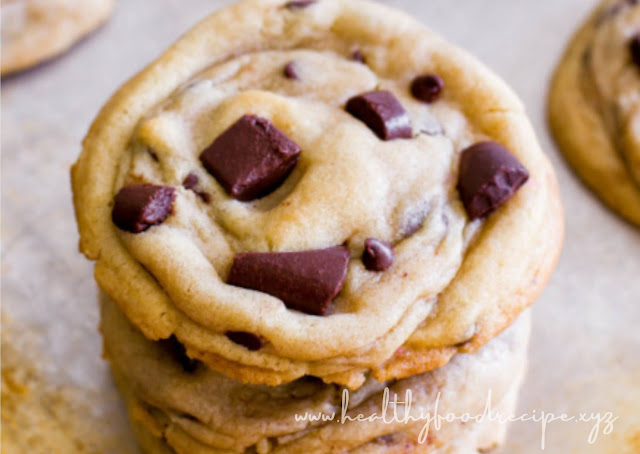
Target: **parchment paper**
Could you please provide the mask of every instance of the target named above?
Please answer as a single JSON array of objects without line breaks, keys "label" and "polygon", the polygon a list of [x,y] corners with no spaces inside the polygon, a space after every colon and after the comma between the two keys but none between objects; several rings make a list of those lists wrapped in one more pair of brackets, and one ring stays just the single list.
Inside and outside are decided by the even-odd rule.
[{"label": "parchment paper", "polygon": [[[99,108],[119,85],[143,67],[199,19],[231,1],[203,0],[120,0],[112,21],[63,57],[28,72],[2,81],[2,306],[16,335],[29,335],[24,357],[36,362],[51,386],[76,389],[91,397],[87,407],[103,435],[119,439],[119,448],[101,448],[116,453],[132,452],[134,444],[101,353],[95,285],[92,278],[92,266],[77,251],[77,234],[71,204],[68,169],[80,151],[80,142]],[[530,371],[521,397],[519,415],[531,412],[574,415],[611,412],[618,418],[610,435],[601,433],[593,445],[586,440],[595,422],[554,422],[546,425],[546,453],[640,453],[640,230],[624,223],[600,204],[570,172],[551,140],[545,122],[545,101],[549,77],[570,35],[594,6],[595,0],[397,0],[384,2],[403,9],[450,40],[470,50],[502,76],[524,100],[545,151],[551,156],[559,176],[567,217],[567,240],[557,271],[535,307]],[[506,453],[528,454],[541,451],[541,422],[516,422],[511,428]]]}]

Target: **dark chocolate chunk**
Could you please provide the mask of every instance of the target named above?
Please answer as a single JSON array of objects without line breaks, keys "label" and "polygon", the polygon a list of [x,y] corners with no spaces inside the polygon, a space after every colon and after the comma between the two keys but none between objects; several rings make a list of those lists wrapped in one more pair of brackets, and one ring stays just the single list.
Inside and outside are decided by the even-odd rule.
[{"label": "dark chocolate chunk", "polygon": [[368,271],[385,271],[393,264],[395,256],[392,247],[388,243],[372,238],[365,239],[365,246],[362,258],[363,263]]},{"label": "dark chocolate chunk", "polygon": [[503,146],[495,142],[488,141],[475,144],[462,151],[459,172],[458,189],[469,218],[473,220],[488,215],[510,199],[516,192],[529,179],[529,173],[512,153]]},{"label": "dark chocolate chunk", "polygon": [[298,252],[274,253],[242,253],[236,255],[227,282],[231,285],[264,292],[282,300],[287,307],[312,315],[325,315],[330,303],[341,290],[346,278],[349,259],[349,252],[345,247],[340,246],[326,249]]},{"label": "dark chocolate chunk", "polygon": [[251,351],[255,351],[259,350],[262,346],[262,342],[260,338],[254,334],[248,332],[238,331],[227,331],[225,334],[227,338],[233,342],[246,348]]},{"label": "dark chocolate chunk", "polygon": [[383,90],[384,91],[374,91],[358,95],[352,98],[347,102],[346,109],[349,113],[363,122],[382,140],[390,140],[400,138],[412,138],[412,130],[410,117],[398,100],[391,92]]},{"label": "dark chocolate chunk", "polygon": [[171,335],[170,338],[159,341],[160,345],[180,364],[185,372],[193,373],[198,368],[198,361],[191,358],[187,355],[185,346],[177,339],[175,335]]},{"label": "dark chocolate chunk", "polygon": [[355,50],[352,55],[352,58],[353,60],[364,64],[366,62],[365,58],[363,54],[360,50]]},{"label": "dark chocolate chunk", "polygon": [[207,192],[196,190],[199,183],[199,177],[194,173],[189,173],[184,179],[182,184],[184,188],[192,191],[201,199],[206,203],[209,203],[211,200],[211,196]]},{"label": "dark chocolate chunk", "polygon": [[175,200],[175,188],[149,184],[136,184],[126,186],[121,189],[115,197],[112,212],[112,220],[115,225],[122,230],[134,233],[140,233],[145,231],[152,226],[162,223],[172,212],[173,201]]},{"label": "dark chocolate chunk", "polygon": [[411,85],[411,92],[414,97],[419,100],[428,103],[432,103],[438,99],[444,87],[444,82],[439,76],[432,74],[419,76],[414,79]]},{"label": "dark chocolate chunk", "polygon": [[630,51],[633,62],[640,68],[640,32],[639,34],[634,35],[630,41],[629,46]]},{"label": "dark chocolate chunk", "polygon": [[318,1],[316,0],[296,0],[292,1],[289,1],[289,2],[285,4],[285,7],[290,10],[304,9],[316,3]]},{"label": "dark chocolate chunk", "polygon": [[254,115],[244,115],[201,153],[200,159],[204,166],[233,198],[243,201],[253,200],[265,196],[277,188],[294,168],[298,161],[301,148],[268,120]]},{"label": "dark chocolate chunk", "polygon": [[283,72],[285,76],[286,77],[293,80],[298,80],[299,76],[297,72],[297,66],[295,62],[291,61],[286,64],[284,68]]}]

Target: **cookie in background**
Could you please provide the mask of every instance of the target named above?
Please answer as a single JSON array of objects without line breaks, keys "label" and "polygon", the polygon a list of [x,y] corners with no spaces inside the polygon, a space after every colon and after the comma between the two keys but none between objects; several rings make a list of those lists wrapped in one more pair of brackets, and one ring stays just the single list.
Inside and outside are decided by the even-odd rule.
[{"label": "cookie in background", "polygon": [[566,158],[579,176],[606,204],[630,222],[640,226],[640,3],[627,0],[606,0],[600,4],[573,38],[559,64],[553,80],[549,97],[549,119],[554,136]]},{"label": "cookie in background", "polygon": [[79,40],[97,28],[108,19],[113,9],[114,0],[2,0],[0,4],[2,40],[1,53],[1,74],[4,76],[27,69],[63,53]]}]

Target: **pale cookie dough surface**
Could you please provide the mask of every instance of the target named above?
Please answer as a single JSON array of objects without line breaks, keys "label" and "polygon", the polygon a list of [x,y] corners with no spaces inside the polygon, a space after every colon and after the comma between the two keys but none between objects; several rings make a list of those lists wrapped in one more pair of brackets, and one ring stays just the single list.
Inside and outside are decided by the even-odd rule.
[{"label": "pale cookie dough surface", "polygon": [[[341,386],[324,384],[318,379],[307,378],[275,387],[243,384],[211,370],[202,364],[190,372],[186,371],[167,342],[148,341],[127,319],[112,301],[105,297],[101,302],[105,353],[111,364],[117,381],[125,397],[131,418],[141,443],[148,453],[172,452],[169,447],[181,454],[246,452],[275,453],[321,452],[387,453],[469,453],[493,447],[502,440],[507,425],[491,421],[444,423],[439,431],[432,426],[425,443],[419,443],[419,435],[427,421],[393,421],[391,404],[386,420],[331,422],[296,421],[295,415],[341,414]],[[447,365],[432,372],[397,381],[382,384],[370,378],[358,391],[350,393],[347,416],[382,414],[383,390],[388,386],[391,402],[396,395],[402,402],[410,389],[412,402],[410,414],[415,417],[434,413],[439,393],[438,411],[440,415],[481,415],[490,391],[493,408],[505,418],[511,415],[525,366],[530,320],[528,311],[510,328],[475,353],[458,355]],[[399,420],[406,409],[401,405],[398,410]]]},{"label": "pale cookie dough surface", "polygon": [[[152,65],[125,85],[107,104],[91,128],[72,176],[81,250],[97,263],[95,276],[101,287],[148,338],[157,339],[176,334],[192,356],[241,381],[277,385],[308,375],[357,388],[371,371],[378,380],[410,376],[445,364],[456,351],[474,351],[510,324],[520,311],[533,302],[545,284],[557,257],[564,230],[554,174],[538,145],[521,103],[503,82],[467,54],[450,45],[403,14],[374,3],[322,0],[302,9],[288,10],[282,1],[246,1],[216,13],[189,32]],[[297,251],[330,247],[345,243],[351,255],[346,284],[324,318],[287,309],[281,301],[269,295],[224,284],[236,252]],[[298,166],[278,190],[255,203],[232,200],[198,161],[201,151],[244,113],[265,116],[303,149]],[[467,146],[489,138],[512,150],[532,177],[509,202],[484,221],[469,222],[456,189],[459,154]],[[162,224],[138,235],[119,231],[110,220],[114,196],[123,185],[144,182],[176,187],[173,214]],[[349,97],[378,88],[391,90],[410,114],[414,138],[382,142],[361,122],[343,110]],[[364,270],[360,257],[367,236],[393,243],[396,257],[393,267],[381,274]],[[446,82],[439,101],[429,105],[412,98],[408,87],[415,76],[434,72]],[[262,349],[252,352],[225,337],[227,331],[245,331],[263,338]],[[209,194],[210,204],[180,184],[192,172],[199,176],[199,190]],[[295,60],[299,80],[284,78],[283,66]],[[354,50],[362,51],[366,65],[352,59]]]},{"label": "pale cookie dough surface", "polygon": [[1,15],[2,44],[1,73],[5,75],[26,69],[63,52],[84,36],[95,29],[109,17],[113,8],[114,0],[2,0],[0,7]]},{"label": "pale cookie dough surface", "polygon": [[612,208],[633,223],[640,225],[640,68],[632,59],[630,44],[632,37],[640,32],[640,4],[626,0],[604,1],[573,38],[556,72],[550,94],[549,115],[554,134],[567,159],[584,181]]}]

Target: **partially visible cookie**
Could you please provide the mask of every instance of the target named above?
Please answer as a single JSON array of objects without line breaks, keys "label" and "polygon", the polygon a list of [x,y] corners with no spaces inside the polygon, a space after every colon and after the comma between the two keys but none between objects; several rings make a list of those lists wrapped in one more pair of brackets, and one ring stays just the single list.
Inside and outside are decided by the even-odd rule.
[{"label": "partially visible cookie", "polygon": [[2,53],[1,74],[5,75],[26,69],[64,52],[78,40],[95,29],[109,17],[113,8],[114,0],[1,0],[2,38]]},{"label": "partially visible cookie", "polygon": [[[274,387],[239,383],[200,364],[191,363],[175,340],[150,341],[130,322],[113,301],[104,295],[101,299],[101,327],[104,337],[105,355],[109,359],[117,383],[123,394],[139,440],[146,453],[262,453],[279,454],[309,452],[352,453],[401,453],[464,454],[492,448],[502,441],[507,425],[491,419],[444,422],[438,430],[432,423],[429,433],[419,437],[427,422],[425,415],[481,415],[491,392],[492,416],[509,417],[515,409],[515,400],[526,363],[526,354],[530,325],[529,310],[522,314],[514,324],[475,353],[458,355],[447,365],[434,371],[404,379],[382,382],[369,378],[361,388],[350,393],[346,405],[342,387],[309,377]],[[385,387],[390,395],[385,419],[365,419],[375,415],[381,416]],[[305,414],[329,416],[335,412],[334,421],[310,421],[301,419]],[[410,415],[417,419],[403,419],[408,391],[411,395]],[[350,419],[362,414],[362,420],[341,419],[343,407]],[[398,397],[398,418],[394,419],[394,396]]]},{"label": "partially visible cookie", "polygon": [[549,103],[549,114],[551,126],[556,139],[567,159],[579,175],[600,197],[609,206],[631,222],[640,225],[640,4],[633,0],[606,0],[598,8],[573,38],[556,72],[551,89]]},{"label": "partially visible cookie", "polygon": [[102,398],[103,405],[109,398],[109,392],[75,385],[59,367],[55,367],[50,357],[37,347],[44,333],[32,325],[27,325],[10,319],[3,311],[1,317],[0,342],[2,359],[0,377],[0,452],[8,454],[89,454],[104,453],[133,454],[134,444],[125,425],[117,423],[116,415],[109,409],[109,404],[100,406],[100,411],[96,411],[95,403]]}]

